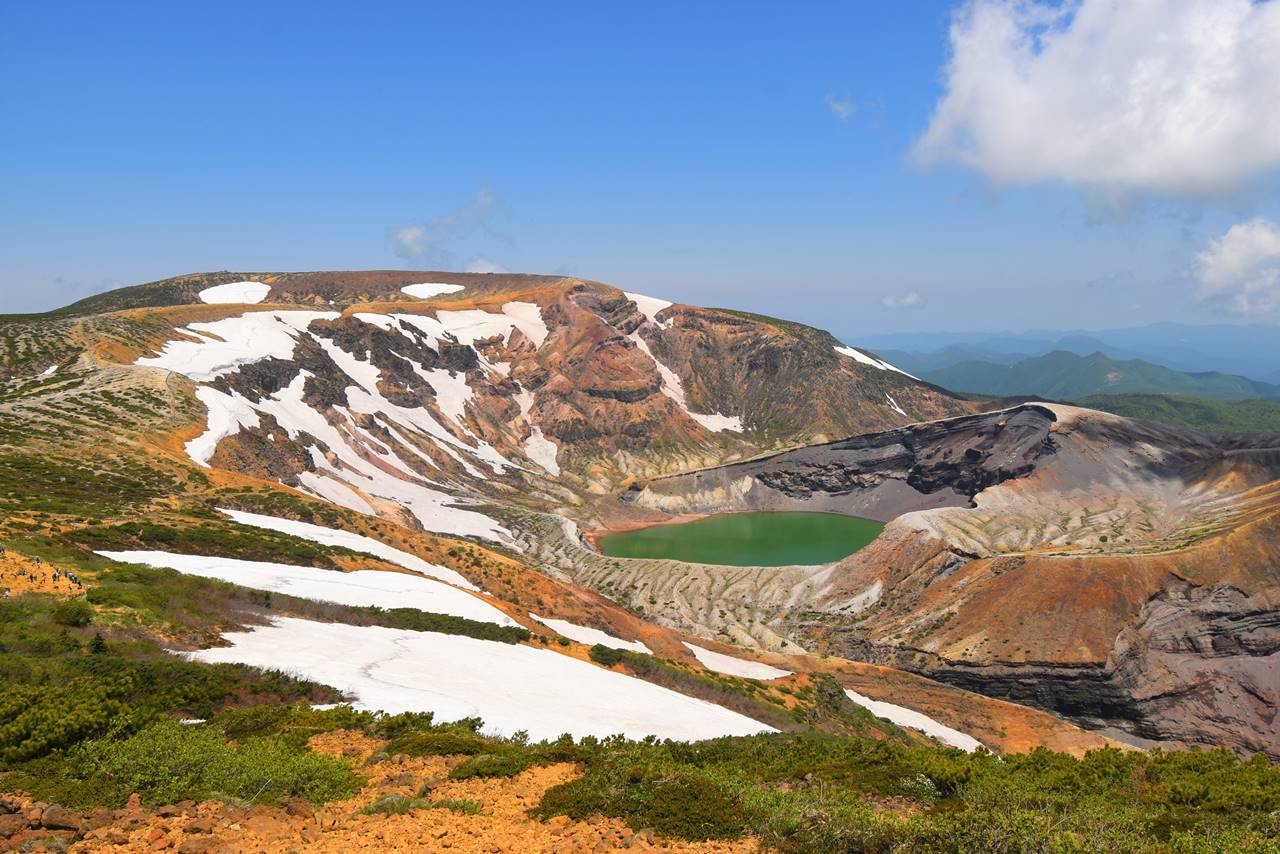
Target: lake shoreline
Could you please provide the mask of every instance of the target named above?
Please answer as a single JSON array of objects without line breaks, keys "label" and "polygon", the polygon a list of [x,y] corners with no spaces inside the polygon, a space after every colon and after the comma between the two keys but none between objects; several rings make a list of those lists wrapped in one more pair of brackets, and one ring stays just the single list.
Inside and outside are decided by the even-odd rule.
[{"label": "lake shoreline", "polygon": [[734,510],[711,514],[686,513],[668,517],[656,522],[632,522],[594,528],[583,533],[584,538],[597,553],[610,557],[633,559],[663,559],[728,566],[818,566],[835,562],[863,548],[879,536],[885,525],[879,521],[851,515],[821,511],[787,511]]}]

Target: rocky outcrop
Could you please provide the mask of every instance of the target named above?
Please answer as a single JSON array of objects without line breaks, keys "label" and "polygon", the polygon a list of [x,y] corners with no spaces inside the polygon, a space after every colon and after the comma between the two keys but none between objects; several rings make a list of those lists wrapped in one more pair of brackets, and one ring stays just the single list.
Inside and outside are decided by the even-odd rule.
[{"label": "rocky outcrop", "polygon": [[839,512],[886,521],[908,511],[949,506],[967,506],[978,492],[990,486],[1030,474],[1042,459],[1057,450],[1049,429],[1057,418],[1049,409],[1029,405],[1013,411],[948,419],[799,449],[756,460],[655,480],[627,495],[627,500],[668,512],[711,512],[734,509],[780,510],[799,509]]},{"label": "rocky outcrop", "polygon": [[1045,404],[909,427],[639,484],[623,500],[637,506],[669,513],[756,509],[823,510],[890,520],[880,539],[830,568],[821,587],[798,599],[775,630],[810,647],[818,645],[857,659],[905,668],[964,688],[1057,712],[1075,720],[1155,743],[1216,745],[1280,755],[1276,718],[1280,603],[1280,473],[1274,458],[1275,437],[1210,436]]},{"label": "rocky outcrop", "polygon": [[1194,588],[1176,580],[1147,603],[1134,623],[1121,630],[1106,661],[1088,663],[951,661],[924,649],[873,642],[855,632],[836,631],[842,650],[853,657],[917,672],[950,685],[1029,706],[1051,710],[1085,726],[1127,733],[1142,743],[1226,747],[1244,754],[1260,752],[1280,757],[1280,610],[1267,596],[1250,596],[1228,584]]}]

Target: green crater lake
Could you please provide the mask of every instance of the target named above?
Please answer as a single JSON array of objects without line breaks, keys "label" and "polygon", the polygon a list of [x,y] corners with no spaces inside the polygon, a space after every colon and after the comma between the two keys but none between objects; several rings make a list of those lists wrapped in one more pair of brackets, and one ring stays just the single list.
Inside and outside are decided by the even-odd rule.
[{"label": "green crater lake", "polygon": [[864,547],[878,536],[885,525],[868,519],[818,512],[745,512],[721,514],[686,523],[662,525],[601,536],[597,545],[605,555],[614,557],[671,559],[689,562],[742,566],[816,565],[838,560]]}]

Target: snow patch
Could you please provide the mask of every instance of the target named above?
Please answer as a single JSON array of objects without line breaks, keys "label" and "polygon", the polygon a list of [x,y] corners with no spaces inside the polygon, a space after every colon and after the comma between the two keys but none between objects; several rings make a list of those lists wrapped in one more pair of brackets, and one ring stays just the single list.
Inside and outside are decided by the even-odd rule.
[{"label": "snow patch", "polygon": [[414,369],[432,388],[435,393],[437,404],[444,415],[458,424],[463,424],[466,404],[475,396],[467,382],[465,372],[453,372],[442,368],[423,369],[413,362]]},{"label": "snow patch", "polygon": [[872,356],[860,350],[847,346],[834,346],[836,352],[849,357],[862,364],[881,370],[888,370],[897,372],[914,379],[918,378],[885,361]]},{"label": "snow patch", "polygon": [[420,299],[428,299],[435,296],[454,293],[464,290],[464,285],[445,283],[418,283],[408,285],[401,288],[402,292],[410,296]]},{"label": "snow patch", "polygon": [[895,411],[904,416],[908,414],[903,410],[892,396],[892,395],[886,392],[886,400]]},{"label": "snow patch", "polygon": [[179,330],[196,340],[177,339],[167,342],[156,356],[139,358],[135,364],[167,369],[199,382],[207,382],[246,365],[270,358],[291,359],[299,336],[315,320],[332,320],[340,316],[334,312],[298,311],[255,311],[207,323],[194,323]]},{"label": "snow patch", "polygon": [[702,414],[692,412],[687,405],[684,388],[678,375],[663,363],[653,353],[638,331],[626,336],[653,361],[660,376],[662,393],[671,399],[691,418],[713,433],[727,431],[742,432],[744,428],[740,416],[726,416],[719,413]]},{"label": "snow patch", "polygon": [[528,389],[523,389],[514,397],[520,408],[520,414],[530,426],[530,435],[523,445],[524,454],[532,461],[554,476],[559,476],[561,470],[557,460],[558,446],[545,436],[540,427],[535,424],[529,414],[534,402],[534,393]]},{"label": "snow patch", "polygon": [[298,480],[305,490],[326,501],[366,515],[375,515],[374,508],[349,486],[331,478],[309,471],[303,471],[298,474]]},{"label": "snow patch", "polygon": [[728,416],[718,413],[704,414],[689,412],[687,414],[707,429],[713,432],[722,432],[726,431],[743,432],[744,428],[741,418],[737,416]]},{"label": "snow patch", "polygon": [[523,449],[527,457],[553,476],[560,476],[561,470],[557,460],[558,446],[545,436],[539,426],[530,424],[531,436],[524,442]]},{"label": "snow patch", "polygon": [[518,329],[539,348],[549,333],[541,316],[541,309],[536,303],[522,302],[508,302],[502,306],[502,314],[476,309],[453,311],[441,310],[437,312],[437,320],[444,330],[455,337],[459,343],[474,346],[476,341],[498,337],[508,342],[512,329]]},{"label": "snow patch", "polygon": [[641,641],[626,641],[601,630],[578,625],[567,621],[540,616],[530,611],[529,616],[535,620],[542,623],[566,638],[583,644],[598,645],[646,654],[651,654],[651,650]]},{"label": "snow patch", "polygon": [[515,622],[500,610],[479,598],[449,585],[417,575],[379,570],[336,571],[284,564],[196,555],[176,554],[159,551],[126,550],[96,552],[112,560],[172,569],[184,574],[220,580],[255,589],[317,601],[356,607],[409,608],[513,627]]},{"label": "snow patch", "polygon": [[[248,313],[210,323],[192,324],[181,331],[189,338],[171,341],[155,356],[139,359],[137,363],[177,372],[204,383],[265,358],[292,359],[299,338],[309,334],[351,380],[346,388],[347,406],[332,407],[333,423],[304,400],[304,387],[311,374],[304,370],[274,394],[257,401],[203,386],[195,394],[208,410],[206,430],[185,446],[193,460],[206,467],[221,440],[243,429],[261,426],[261,416],[271,416],[290,438],[313,437],[312,458],[318,471],[298,479],[300,485],[321,497],[360,512],[373,512],[363,495],[394,501],[409,510],[428,531],[507,542],[511,534],[488,515],[461,507],[466,501],[436,490],[382,439],[359,426],[351,413],[372,415],[404,448],[434,466],[438,464],[414,443],[429,442],[459,463],[470,476],[483,479],[484,473],[467,461],[466,456],[487,464],[495,474],[517,466],[470,432],[461,421],[472,392],[463,376],[443,371],[421,371],[434,388],[444,419],[453,421],[473,445],[448,430],[430,409],[394,406],[377,389],[381,373],[377,366],[338,347],[333,341],[307,331],[313,320],[338,318],[335,312],[284,311]],[[362,320],[415,331],[437,342],[452,336],[436,318],[363,315]],[[546,329],[518,304],[511,303],[516,317],[481,312],[504,322],[506,331],[522,326],[535,339]],[[329,461],[316,445],[324,448],[337,459]]]},{"label": "snow patch", "polygon": [[646,737],[695,740],[772,731],[770,727],[727,709],[548,650],[445,634],[280,618],[268,626],[222,635],[230,645],[189,653],[190,658],[211,663],[238,663],[274,669],[284,666],[292,673],[356,696],[355,708],[389,712],[431,711],[439,722],[474,716],[484,719],[486,732],[506,736],[525,729],[533,740],[553,739],[566,732],[575,737],[621,734],[634,739]]},{"label": "snow patch", "polygon": [[670,327],[670,321],[662,322],[657,319],[657,314],[674,304],[670,301],[630,292],[624,292],[625,296],[633,302],[649,321],[664,329]]},{"label": "snow patch", "polygon": [[743,659],[706,649],[684,641],[684,644],[704,667],[717,673],[746,678],[769,680],[788,676],[792,673],[763,663]]},{"label": "snow patch", "polygon": [[220,439],[238,433],[241,428],[257,427],[260,423],[258,415],[247,401],[237,394],[233,396],[206,386],[198,386],[194,393],[196,398],[205,405],[208,413],[206,429],[202,434],[185,443],[184,447],[191,459],[206,469]]},{"label": "snow patch", "polygon": [[467,590],[475,591],[479,589],[456,571],[426,561],[416,555],[400,550],[368,536],[342,530],[332,529],[309,523],[218,507],[220,512],[240,524],[267,529],[294,536],[331,547],[341,547],[368,554],[412,571],[444,581]]},{"label": "snow patch", "polygon": [[531,340],[535,348],[541,347],[548,335],[549,331],[542,317],[540,305],[532,302],[516,301],[504,304],[502,308],[503,313],[512,319],[518,329]]},{"label": "snow patch", "polygon": [[941,742],[968,752],[973,752],[983,745],[971,736],[947,726],[920,712],[887,702],[873,700],[850,689],[844,691],[852,701],[872,712],[876,716],[884,718],[899,726],[920,731]]},{"label": "snow patch", "polygon": [[270,285],[265,283],[250,281],[242,281],[218,285],[203,289],[197,294],[202,303],[211,304],[257,304],[263,302],[270,290]]}]

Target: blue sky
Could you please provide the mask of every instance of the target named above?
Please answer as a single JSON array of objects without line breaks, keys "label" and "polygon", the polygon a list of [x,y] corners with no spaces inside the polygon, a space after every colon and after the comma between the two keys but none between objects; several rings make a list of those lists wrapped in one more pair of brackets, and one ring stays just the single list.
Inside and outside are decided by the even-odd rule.
[{"label": "blue sky", "polygon": [[[49,309],[99,290],[193,271],[485,267],[578,275],[692,303],[733,306],[791,317],[850,335],[866,331],[1120,326],[1152,320],[1275,321],[1267,290],[1269,231],[1240,233],[1263,266],[1209,294],[1196,258],[1238,223],[1279,219],[1272,152],[1257,152],[1257,167],[1208,188],[1102,169],[1115,156],[1066,153],[1046,166],[1029,153],[1046,149],[977,123],[1020,102],[993,83],[960,108],[966,134],[986,138],[984,157],[966,159],[950,141],[923,155],[914,148],[956,81],[946,63],[978,53],[950,31],[957,10],[973,17],[991,3],[633,4],[46,4],[9,2],[0,9],[0,297],[7,312]],[[1026,85],[1073,104],[1080,124],[1109,105],[1080,106],[1047,59]],[[1073,19],[1053,23],[1069,38]],[[1266,88],[1239,93],[1260,101]],[[1104,20],[1118,32],[1132,22]]]}]

